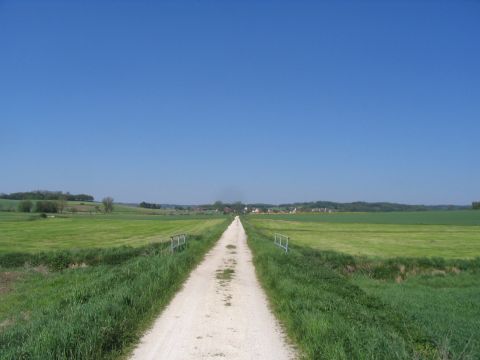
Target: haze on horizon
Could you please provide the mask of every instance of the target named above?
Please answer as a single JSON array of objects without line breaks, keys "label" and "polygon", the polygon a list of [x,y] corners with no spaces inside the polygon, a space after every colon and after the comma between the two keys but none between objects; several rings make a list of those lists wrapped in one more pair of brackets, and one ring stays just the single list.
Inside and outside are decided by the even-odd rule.
[{"label": "haze on horizon", "polygon": [[93,194],[97,200],[110,194],[116,201],[188,204],[210,203],[216,200],[274,203],[323,200],[340,201],[384,201],[414,204],[467,204],[480,199],[479,135],[480,126],[480,3],[471,1],[440,2],[396,1],[340,2],[289,1],[265,2],[245,1],[240,3],[179,1],[171,2],[90,0],[81,2],[0,0],[0,193],[45,189]]}]

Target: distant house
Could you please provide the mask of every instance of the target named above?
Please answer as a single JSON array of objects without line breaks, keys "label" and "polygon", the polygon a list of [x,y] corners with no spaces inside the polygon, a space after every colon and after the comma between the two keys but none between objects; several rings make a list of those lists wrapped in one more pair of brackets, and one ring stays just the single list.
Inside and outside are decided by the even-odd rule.
[{"label": "distant house", "polygon": [[223,212],[225,214],[229,214],[233,212],[233,211],[234,210],[229,207],[224,207]]}]

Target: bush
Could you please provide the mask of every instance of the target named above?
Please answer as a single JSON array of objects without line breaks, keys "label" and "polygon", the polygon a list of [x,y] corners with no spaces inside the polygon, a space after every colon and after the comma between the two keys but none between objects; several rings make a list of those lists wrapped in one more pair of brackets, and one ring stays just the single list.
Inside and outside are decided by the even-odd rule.
[{"label": "bush", "polygon": [[23,200],[19,202],[18,207],[18,211],[23,212],[31,212],[33,205],[32,201],[28,200]]},{"label": "bush", "polygon": [[35,205],[35,212],[44,213],[57,213],[58,211],[58,206],[56,202],[50,201],[37,201]]}]

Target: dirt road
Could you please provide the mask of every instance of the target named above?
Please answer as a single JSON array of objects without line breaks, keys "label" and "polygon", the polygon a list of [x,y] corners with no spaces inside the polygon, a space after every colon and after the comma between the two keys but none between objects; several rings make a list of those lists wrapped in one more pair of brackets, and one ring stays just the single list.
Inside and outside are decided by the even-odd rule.
[{"label": "dirt road", "polygon": [[251,259],[252,255],[246,243],[246,235],[238,216],[228,228],[214,247],[206,256],[203,262],[194,270],[182,289],[156,321],[150,331],[145,334],[131,358],[136,360],[159,359],[165,360],[178,359],[247,359],[278,360],[295,358],[294,351],[286,342],[278,323],[268,308],[266,297],[257,280]]}]

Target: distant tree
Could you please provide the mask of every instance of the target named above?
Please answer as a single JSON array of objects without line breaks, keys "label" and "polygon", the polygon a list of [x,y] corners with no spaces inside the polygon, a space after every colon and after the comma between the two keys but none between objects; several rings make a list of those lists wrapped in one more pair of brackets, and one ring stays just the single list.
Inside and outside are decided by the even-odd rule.
[{"label": "distant tree", "polygon": [[480,210],[480,201],[476,201],[478,202],[472,202],[472,209],[476,210]]},{"label": "distant tree", "polygon": [[32,201],[28,200],[23,200],[19,202],[18,207],[18,211],[23,212],[31,212],[33,205]]},{"label": "distant tree", "polygon": [[102,199],[102,202],[105,214],[106,213],[111,213],[113,210],[113,203],[114,199],[111,197],[106,197]]},{"label": "distant tree", "polygon": [[221,211],[223,210],[225,206],[222,202],[223,201],[216,201],[213,205],[213,209],[216,210]]},{"label": "distant tree", "polygon": [[59,213],[63,213],[64,210],[67,202],[66,200],[66,196],[60,196],[57,201],[57,208]]},{"label": "distant tree", "polygon": [[242,202],[238,201],[232,204],[231,203],[231,207],[235,212],[240,213],[244,211],[245,206]]}]

